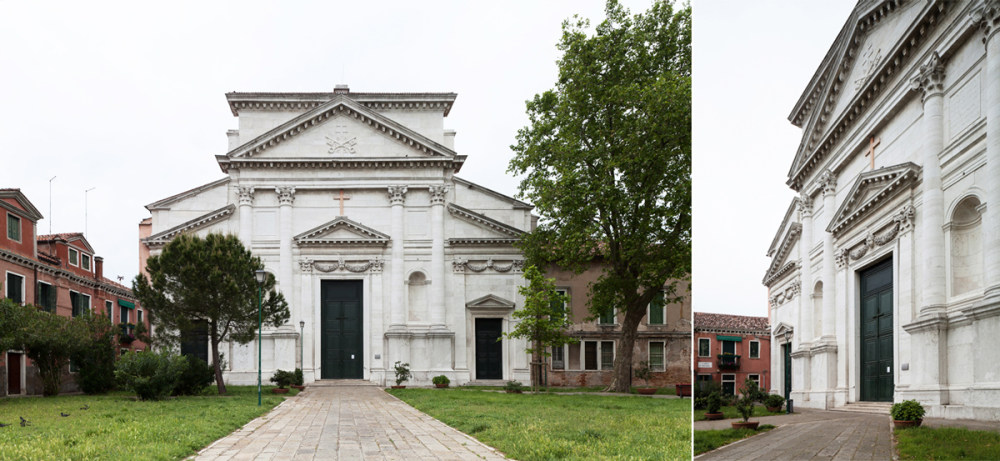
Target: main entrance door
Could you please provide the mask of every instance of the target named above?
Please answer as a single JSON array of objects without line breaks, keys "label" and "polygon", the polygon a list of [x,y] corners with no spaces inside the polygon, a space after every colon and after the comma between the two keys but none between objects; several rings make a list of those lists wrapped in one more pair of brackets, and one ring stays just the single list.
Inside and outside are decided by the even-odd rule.
[{"label": "main entrance door", "polygon": [[861,401],[880,401],[891,402],[893,398],[893,337],[892,260],[890,259],[860,273],[861,304],[860,309],[861,359]]},{"label": "main entrance door", "polygon": [[363,282],[359,280],[339,281],[321,281],[321,379],[363,379],[363,369],[362,292]]},{"label": "main entrance door", "polygon": [[476,318],[475,323],[476,353],[476,379],[502,379],[502,344],[499,340],[502,333],[502,319]]}]

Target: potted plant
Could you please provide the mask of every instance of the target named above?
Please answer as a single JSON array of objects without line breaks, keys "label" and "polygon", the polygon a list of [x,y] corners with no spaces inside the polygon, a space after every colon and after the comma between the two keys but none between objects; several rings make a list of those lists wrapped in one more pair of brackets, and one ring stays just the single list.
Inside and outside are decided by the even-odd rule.
[{"label": "potted plant", "polygon": [[396,361],[394,365],[395,375],[395,379],[396,385],[390,386],[394,389],[403,389],[407,386],[402,385],[402,383],[409,380],[412,376],[409,368],[410,364],[408,363],[401,363],[400,361]]},{"label": "potted plant", "polygon": [[646,360],[639,363],[639,367],[635,369],[635,376],[643,381],[647,386],[637,387],[636,390],[639,394],[647,395],[651,395],[658,391],[656,387],[649,386],[649,380],[652,376],[652,372]]},{"label": "potted plant", "polygon": [[270,379],[270,382],[274,383],[279,387],[272,389],[272,393],[279,394],[283,394],[288,393],[288,387],[294,382],[295,376],[293,372],[278,369]]},{"label": "potted plant", "polygon": [[720,411],[722,404],[722,396],[716,391],[711,391],[705,399],[706,407],[705,420],[718,420],[723,418],[724,414]]},{"label": "potted plant", "polygon": [[899,428],[904,427],[917,427],[921,425],[925,411],[921,404],[915,400],[907,400],[900,403],[895,403],[891,408],[891,414],[895,427]]},{"label": "potted plant", "polygon": [[294,378],[291,387],[295,388],[301,391],[305,388],[304,384],[304,380],[302,371],[300,368],[296,368],[294,372]]},{"label": "potted plant", "polygon": [[450,382],[449,378],[444,375],[439,375],[432,378],[433,384],[438,388],[446,388],[449,386]]},{"label": "potted plant", "polygon": [[523,387],[520,382],[515,380],[511,380],[506,382],[504,389],[506,393],[514,393],[521,394],[523,391]]},{"label": "potted plant", "polygon": [[740,390],[741,396],[736,400],[735,405],[743,420],[742,422],[732,422],[731,424],[734,429],[746,428],[756,430],[760,422],[748,422],[749,418],[753,416],[756,397],[757,383],[748,378]]},{"label": "potted plant", "polygon": [[784,397],[778,394],[769,394],[765,399],[764,403],[766,408],[770,412],[776,412],[780,411],[784,403]]}]

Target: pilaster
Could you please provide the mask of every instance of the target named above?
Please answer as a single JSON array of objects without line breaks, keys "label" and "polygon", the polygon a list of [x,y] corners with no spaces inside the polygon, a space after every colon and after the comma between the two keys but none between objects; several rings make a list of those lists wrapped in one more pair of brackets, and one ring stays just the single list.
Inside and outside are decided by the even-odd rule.
[{"label": "pilaster", "polygon": [[254,187],[250,186],[240,186],[238,189],[239,211],[239,237],[243,244],[247,249],[251,249],[253,228],[252,227],[253,223],[252,218],[253,209]]},{"label": "pilaster", "polygon": [[799,298],[799,327],[797,331],[799,337],[799,344],[809,344],[813,338],[812,317],[813,305],[812,301],[814,284],[812,278],[810,251],[812,244],[812,226],[813,198],[805,192],[800,197],[798,204],[802,229],[802,233],[799,241],[801,290]]},{"label": "pilaster", "polygon": [[279,208],[279,230],[280,234],[279,255],[279,267],[278,284],[282,292],[291,294],[293,288],[292,269],[293,265],[292,258],[292,238],[293,240],[292,206],[295,194],[295,188],[288,186],[280,186],[275,188],[275,190],[278,196]]},{"label": "pilaster", "polygon": [[1000,0],[988,0],[973,13],[972,20],[978,23],[984,35],[983,40],[986,46],[985,68],[983,82],[995,82],[985,85],[986,141],[986,163],[983,178],[987,208],[983,220],[984,278],[985,294],[983,306],[1000,306],[1000,85],[995,84],[1000,78]]},{"label": "pilaster", "polygon": [[[824,234],[823,251],[823,280],[822,327],[822,341],[834,345],[836,340],[835,335],[835,304],[836,300],[835,291],[835,263],[833,237],[833,233],[826,230]],[[824,216],[828,216],[831,223],[835,217],[836,176],[831,170],[825,170],[820,179],[824,204]]]},{"label": "pilaster", "polygon": [[404,257],[403,239],[404,235],[404,204],[408,186],[402,185],[388,186],[388,196],[391,206],[391,259],[390,266],[391,270],[390,285],[390,330],[400,330],[405,329],[406,317],[403,300],[403,290],[405,289],[403,281],[404,275],[404,269],[403,265]]},{"label": "pilaster", "polygon": [[430,286],[430,320],[432,329],[445,329],[446,314],[447,310],[444,302],[445,294],[444,240],[444,205],[449,188],[446,184],[429,187],[431,208],[432,243],[431,262],[431,274],[432,282]]}]

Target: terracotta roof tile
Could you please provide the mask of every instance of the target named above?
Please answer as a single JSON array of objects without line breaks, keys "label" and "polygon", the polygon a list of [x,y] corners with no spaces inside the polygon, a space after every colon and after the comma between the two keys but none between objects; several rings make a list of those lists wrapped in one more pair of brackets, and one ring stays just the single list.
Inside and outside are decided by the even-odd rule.
[{"label": "terracotta roof tile", "polygon": [[717,328],[754,331],[769,330],[769,323],[767,317],[744,316],[724,314],[694,312],[694,325],[695,329],[702,328]]},{"label": "terracotta roof tile", "polygon": [[54,234],[38,235],[36,238],[37,241],[51,241],[57,239],[68,240],[71,238],[82,237],[84,233],[77,232],[73,233],[60,233]]}]

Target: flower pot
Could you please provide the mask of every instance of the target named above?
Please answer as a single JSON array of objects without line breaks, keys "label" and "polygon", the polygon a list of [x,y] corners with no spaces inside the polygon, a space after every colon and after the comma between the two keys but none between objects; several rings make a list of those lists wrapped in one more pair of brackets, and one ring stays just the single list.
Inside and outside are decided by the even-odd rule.
[{"label": "flower pot", "polygon": [[394,389],[404,389],[407,387],[404,385],[392,385],[391,388]]},{"label": "flower pot", "polygon": [[771,407],[769,406],[765,408],[770,412],[776,412],[780,411],[781,407],[779,406],[775,407]]},{"label": "flower pot", "polygon": [[683,383],[675,384],[676,395],[679,397],[692,396],[691,388],[691,384],[687,383],[687,384]]},{"label": "flower pot", "polygon": [[893,420],[894,427],[899,428],[914,427],[918,427],[922,424],[922,419],[915,420]]},{"label": "flower pot", "polygon": [[637,393],[643,395],[652,395],[656,393],[657,389],[658,388],[650,387],[641,387],[636,389]]},{"label": "flower pot", "polygon": [[705,413],[705,416],[704,414],[706,420],[719,420],[723,419],[724,415],[723,413],[719,412],[717,413]]},{"label": "flower pot", "polygon": [[304,390],[305,388],[305,386],[303,385],[291,385],[291,387],[296,389],[300,391]]},{"label": "flower pot", "polygon": [[731,424],[733,429],[750,429],[757,430],[759,423],[759,421],[753,422],[732,422]]},{"label": "flower pot", "polygon": [[521,394],[524,392],[520,390],[505,390],[506,393],[512,393]]},{"label": "flower pot", "polygon": [[435,384],[435,387],[438,388],[446,388],[450,385],[448,384]]},{"label": "flower pot", "polygon": [[289,392],[289,389],[285,388],[273,388],[272,391],[272,393],[277,394],[285,394]]}]

